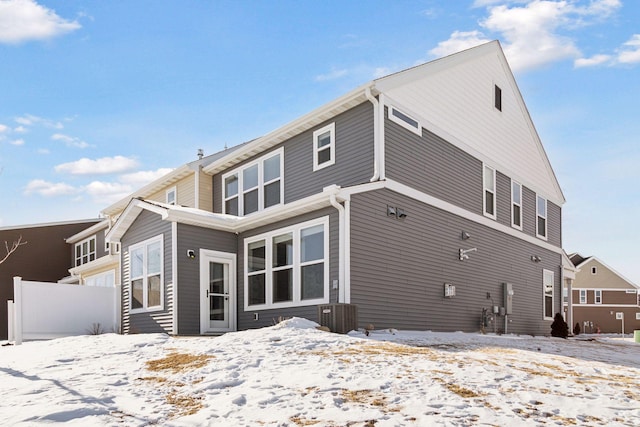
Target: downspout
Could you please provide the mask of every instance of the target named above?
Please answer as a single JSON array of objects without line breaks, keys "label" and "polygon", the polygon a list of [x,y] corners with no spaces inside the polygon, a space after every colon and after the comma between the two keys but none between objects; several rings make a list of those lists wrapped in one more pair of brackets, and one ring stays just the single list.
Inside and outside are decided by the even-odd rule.
[{"label": "downspout", "polygon": [[336,199],[335,193],[330,195],[330,204],[338,210],[339,218],[339,262],[338,295],[338,302],[342,303],[344,302],[345,266],[344,258],[345,254],[345,235],[344,231],[345,213],[345,208]]},{"label": "downspout", "polygon": [[380,138],[379,111],[379,103],[377,99],[372,95],[370,86],[365,89],[365,95],[369,101],[373,104],[374,116],[374,126],[373,124],[374,132],[374,173],[370,180],[371,183],[380,179],[380,172],[379,168],[380,158],[380,150],[379,146]]}]

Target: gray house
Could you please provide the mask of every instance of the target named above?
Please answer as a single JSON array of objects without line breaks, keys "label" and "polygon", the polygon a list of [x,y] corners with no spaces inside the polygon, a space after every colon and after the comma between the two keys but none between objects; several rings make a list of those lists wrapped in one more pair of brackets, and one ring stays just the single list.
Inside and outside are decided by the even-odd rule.
[{"label": "gray house", "polygon": [[125,333],[163,331],[172,334],[218,333],[269,325],[280,317],[301,316],[317,321],[327,312],[357,314],[357,326],[447,331],[476,331],[480,328],[526,334],[548,334],[552,318],[562,307],[561,207],[565,200],[498,41],[492,42],[370,82],[271,133],[243,145],[202,166],[199,181],[208,180],[211,188],[211,210],[133,197],[107,233],[108,241],[120,243],[123,327]]}]

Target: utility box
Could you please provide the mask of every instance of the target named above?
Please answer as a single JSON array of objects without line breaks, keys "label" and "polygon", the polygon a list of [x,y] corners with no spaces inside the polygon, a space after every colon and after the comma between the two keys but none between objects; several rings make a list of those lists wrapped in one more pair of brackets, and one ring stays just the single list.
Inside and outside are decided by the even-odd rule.
[{"label": "utility box", "polygon": [[513,297],[514,293],[513,289],[513,285],[509,283],[503,283],[504,298],[504,302],[505,314],[507,315],[511,315],[513,310]]},{"label": "utility box", "polygon": [[338,303],[334,304],[318,305],[318,323],[322,326],[326,326],[333,332],[345,334],[352,330],[356,330],[358,326],[358,319],[357,306],[352,304],[347,304]]}]

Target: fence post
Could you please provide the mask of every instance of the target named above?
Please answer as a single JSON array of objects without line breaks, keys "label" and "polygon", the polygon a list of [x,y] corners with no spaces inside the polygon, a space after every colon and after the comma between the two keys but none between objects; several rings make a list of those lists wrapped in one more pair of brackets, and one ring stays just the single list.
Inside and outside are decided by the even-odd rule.
[{"label": "fence post", "polygon": [[16,345],[22,345],[22,310],[23,306],[22,301],[22,278],[19,276],[14,276],[14,281],[14,341]]},{"label": "fence post", "polygon": [[14,312],[14,301],[12,300],[7,300],[8,334],[8,341],[14,341],[14,321],[15,317]]}]

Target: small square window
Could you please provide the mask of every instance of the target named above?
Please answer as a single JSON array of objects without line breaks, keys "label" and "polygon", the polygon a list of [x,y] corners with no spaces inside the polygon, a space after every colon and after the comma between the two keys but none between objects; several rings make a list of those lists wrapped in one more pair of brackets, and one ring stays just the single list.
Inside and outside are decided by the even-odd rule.
[{"label": "small square window", "polygon": [[176,198],[177,193],[175,187],[174,187],[166,191],[166,203],[170,205],[176,205],[177,201],[177,196]]},{"label": "small square window", "polygon": [[500,87],[496,85],[494,85],[494,105],[497,110],[502,111],[502,92]]},{"label": "small square window", "polygon": [[332,123],[322,128],[317,130],[313,134],[313,170],[316,171],[335,164],[335,123]]}]

